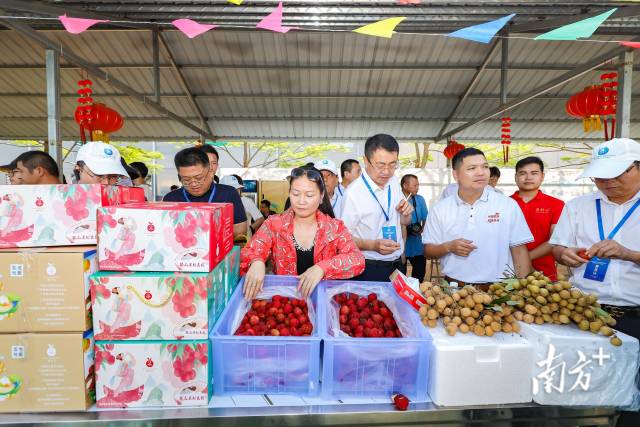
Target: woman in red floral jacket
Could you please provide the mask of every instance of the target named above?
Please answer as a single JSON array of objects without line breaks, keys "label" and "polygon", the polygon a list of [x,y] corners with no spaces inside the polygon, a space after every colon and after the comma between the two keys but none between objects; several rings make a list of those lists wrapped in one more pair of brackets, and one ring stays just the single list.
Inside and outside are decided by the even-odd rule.
[{"label": "woman in red floral jacket", "polygon": [[325,188],[322,176],[317,169],[310,167],[292,169],[289,193],[291,208],[282,214],[269,216],[241,253],[241,274],[246,274],[244,285],[244,294],[247,299],[254,299],[262,289],[265,273],[265,263],[268,258],[272,259],[274,273],[280,275],[298,275],[299,279],[298,291],[306,298],[322,279],[347,279],[358,275],[364,270],[365,260],[342,221],[335,219]]}]

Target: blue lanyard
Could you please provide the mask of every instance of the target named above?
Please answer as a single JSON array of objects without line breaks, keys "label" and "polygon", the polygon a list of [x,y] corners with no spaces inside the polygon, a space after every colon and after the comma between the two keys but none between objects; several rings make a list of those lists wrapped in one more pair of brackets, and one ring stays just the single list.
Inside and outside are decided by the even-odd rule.
[{"label": "blue lanyard", "polygon": [[388,191],[388,207],[386,212],[385,210],[372,189],[370,185],[364,176],[365,175],[361,175],[362,178],[364,182],[370,193],[376,201],[380,207],[382,211],[387,222],[388,222],[390,218],[391,196],[390,186],[389,184]]},{"label": "blue lanyard", "polygon": [[[208,203],[212,203],[212,201],[215,196],[217,188],[217,185],[214,183],[212,187],[210,196],[208,200]],[[182,190],[185,201],[190,203],[191,201],[184,187],[183,186]]]},{"label": "blue lanyard", "polygon": [[343,193],[340,187],[340,185],[338,185],[337,188],[338,192],[340,195],[341,197],[343,194]]},{"label": "blue lanyard", "polygon": [[417,213],[417,207],[416,196],[412,196],[412,202],[414,209],[412,216],[415,217],[415,223],[419,223],[419,219]]},{"label": "blue lanyard", "polygon": [[[613,238],[630,217],[635,210],[640,206],[640,200],[638,200],[627,212],[620,221],[610,233],[607,238],[609,240],[613,239]],[[598,224],[600,239],[605,241],[605,236],[603,226],[601,208],[601,199],[596,199],[596,207]]]},{"label": "blue lanyard", "polygon": [[[338,194],[336,194],[336,198],[334,203],[332,203],[332,209],[335,209],[336,206],[339,198]],[[340,195],[342,194],[341,192]]]}]

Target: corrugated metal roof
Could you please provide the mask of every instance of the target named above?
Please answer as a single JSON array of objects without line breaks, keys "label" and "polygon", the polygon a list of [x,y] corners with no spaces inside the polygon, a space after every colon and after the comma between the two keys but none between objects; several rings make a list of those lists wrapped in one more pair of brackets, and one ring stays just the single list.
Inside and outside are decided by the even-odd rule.
[{"label": "corrugated metal roof", "polygon": [[[401,138],[432,138],[437,135],[489,49],[487,45],[440,36],[397,34],[391,39],[374,38],[352,33],[292,32],[285,35],[262,31],[227,31],[215,30],[191,40],[176,31],[163,31],[163,35],[192,93],[215,134],[230,138],[301,139],[363,139],[375,132],[387,131]],[[39,45],[11,31],[2,31],[0,39],[0,139],[24,136],[46,137],[46,115],[44,51]],[[87,60],[106,67],[109,74],[148,96],[153,90],[153,80],[150,30],[91,30],[75,37],[63,31],[44,30],[44,34]],[[509,40],[508,96],[512,99],[615,47],[610,43],[532,41],[517,38]],[[598,80],[601,71],[593,71],[549,91],[544,97],[519,106],[509,113],[514,119],[514,137],[542,139],[579,138],[583,135],[579,120],[571,120],[564,111],[564,104],[569,95]],[[125,118],[126,127],[112,137],[124,139],[176,139],[197,137],[194,132],[161,116],[147,105],[121,94],[107,83],[94,78],[95,98],[120,111]],[[500,73],[499,66],[500,49],[497,49],[470,96],[458,111],[451,128],[465,119],[474,118],[496,107],[499,102]],[[161,103],[171,111],[199,125],[197,115],[161,48]],[[65,138],[76,138],[78,128],[71,119],[76,103],[77,80],[81,78],[81,71],[62,61],[61,77],[63,132]],[[478,139],[498,138],[496,121],[471,127],[460,134],[459,138]],[[630,38],[626,36],[597,36],[602,41]],[[640,77],[634,77],[634,92],[640,93]],[[115,7],[113,2],[102,2],[104,7]],[[634,100],[633,113],[640,106]],[[100,8],[97,1],[91,8]]]}]

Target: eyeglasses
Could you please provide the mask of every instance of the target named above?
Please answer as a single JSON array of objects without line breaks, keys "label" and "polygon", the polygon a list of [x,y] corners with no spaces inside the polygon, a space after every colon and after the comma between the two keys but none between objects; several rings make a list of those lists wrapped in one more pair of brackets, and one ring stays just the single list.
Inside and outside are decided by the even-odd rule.
[{"label": "eyeglasses", "polygon": [[291,178],[298,178],[304,176],[306,176],[309,180],[314,181],[322,181],[323,178],[320,172],[314,169],[308,169],[298,167],[300,168],[294,168],[291,172]]},{"label": "eyeglasses", "polygon": [[398,167],[398,162],[392,162],[388,164],[382,163],[381,162],[373,163],[367,156],[367,160],[373,167],[373,168],[379,171],[387,170],[391,172],[395,171]]},{"label": "eyeglasses", "polygon": [[110,174],[106,175],[99,175],[95,174],[91,171],[84,165],[80,166],[80,170],[86,174],[91,178],[93,179],[97,178],[103,181],[110,182],[111,182],[118,179],[120,175],[114,175]]},{"label": "eyeglasses", "polygon": [[191,177],[181,177],[179,174],[178,176],[180,180],[184,186],[198,185],[203,183],[207,178],[209,174],[210,170],[208,166],[205,171],[206,172],[204,172],[197,176]]},{"label": "eyeglasses", "polygon": [[640,167],[640,162],[635,162],[621,174],[613,178],[591,178],[592,182],[605,182],[609,181],[618,180],[628,173],[633,169],[637,167]]}]

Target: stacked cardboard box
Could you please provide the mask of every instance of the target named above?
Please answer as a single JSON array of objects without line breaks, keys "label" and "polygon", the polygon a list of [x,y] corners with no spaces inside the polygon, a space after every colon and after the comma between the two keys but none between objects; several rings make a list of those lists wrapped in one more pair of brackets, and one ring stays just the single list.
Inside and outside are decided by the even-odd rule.
[{"label": "stacked cardboard box", "polygon": [[90,307],[89,276],[97,269],[96,246],[64,246],[96,244],[96,207],[145,200],[142,189],[93,185],[23,185],[18,186],[0,186],[0,248],[0,275],[0,412],[84,410],[95,400],[94,350]]},{"label": "stacked cardboard box", "polygon": [[230,263],[226,258],[233,246],[233,212],[231,204],[156,203],[104,208],[98,210],[98,254],[100,271],[90,278],[96,342],[96,383],[97,406],[102,408],[156,406],[207,406],[210,396],[210,348],[208,333],[224,308],[228,284],[227,269]]}]

